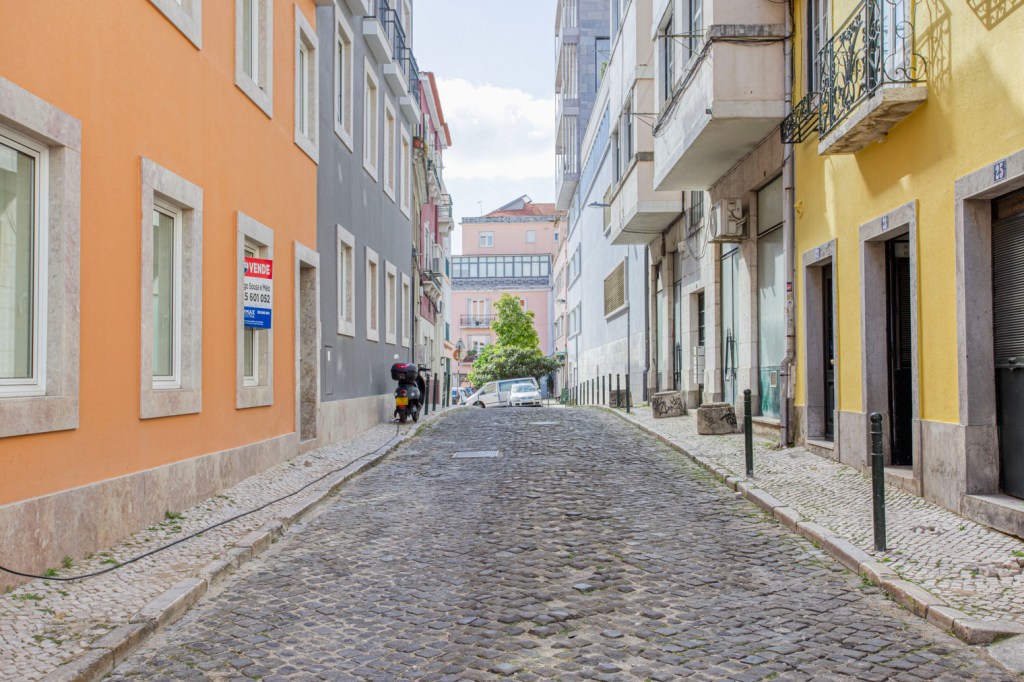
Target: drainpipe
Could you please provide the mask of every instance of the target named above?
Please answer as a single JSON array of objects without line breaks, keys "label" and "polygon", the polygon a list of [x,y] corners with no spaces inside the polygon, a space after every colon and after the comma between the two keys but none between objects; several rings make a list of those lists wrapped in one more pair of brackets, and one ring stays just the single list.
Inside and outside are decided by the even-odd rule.
[{"label": "drainpipe", "polygon": [[[781,442],[783,446],[790,446],[794,440],[792,422],[795,364],[795,213],[794,205],[795,169],[792,143],[785,143],[784,148],[783,182],[784,196],[783,236],[784,244],[784,272],[786,280],[785,301],[785,318],[786,332],[785,355],[780,366],[780,414]],[[788,3],[787,36],[784,42],[785,77],[784,88],[784,115],[789,116],[792,110],[794,63],[792,35],[794,30],[792,2]]]},{"label": "drainpipe", "polygon": [[643,377],[643,389],[642,396],[644,401],[649,401],[648,386],[651,358],[650,324],[651,292],[651,276],[650,253],[650,245],[644,249],[644,270],[645,274],[644,283],[644,327],[647,338],[644,345],[645,349],[645,361]]}]

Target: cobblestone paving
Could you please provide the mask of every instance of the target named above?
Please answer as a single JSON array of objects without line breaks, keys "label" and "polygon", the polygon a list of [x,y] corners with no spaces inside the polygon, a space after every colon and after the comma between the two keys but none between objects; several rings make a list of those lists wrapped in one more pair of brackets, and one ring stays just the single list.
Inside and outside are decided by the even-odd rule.
[{"label": "cobblestone paving", "polygon": [[[214,530],[158,554],[99,577],[73,582],[31,581],[0,597],[0,680],[34,680],[83,651],[85,646],[128,620],[141,607],[180,580],[193,575],[251,530],[259,527],[286,506],[302,499],[301,495]],[[57,567],[58,576],[80,575],[108,567],[111,563],[128,559],[288,493],[331,470],[343,467],[382,445],[396,435],[396,425],[382,424],[352,439],[308,453],[245,480],[216,497],[187,510],[168,510],[180,513],[180,517],[167,519],[88,560],[79,560],[70,568]],[[404,433],[413,429],[412,425],[400,427]]]},{"label": "cobblestone paving", "polygon": [[[755,484],[807,518],[822,525],[888,564],[902,577],[923,587],[959,610],[984,620],[1012,620],[1024,624],[1024,542],[965,519],[918,496],[886,486],[888,552],[873,551],[871,479],[858,471],[799,448],[773,449],[772,443],[755,437]],[[743,435],[701,436],[696,433],[695,416],[654,420],[648,408],[638,407],[630,417],[690,451],[695,451],[741,477],[745,471]]]},{"label": "cobblestone paving", "polygon": [[[825,680],[1014,679],[988,663],[982,654],[904,612],[803,540],[780,528],[667,446],[613,416],[589,410],[515,408],[502,410],[464,410],[447,418],[378,467],[345,486],[336,502],[283,540],[115,670],[113,680],[481,680],[511,677],[517,680]],[[501,449],[499,458],[451,459],[454,451]]]}]

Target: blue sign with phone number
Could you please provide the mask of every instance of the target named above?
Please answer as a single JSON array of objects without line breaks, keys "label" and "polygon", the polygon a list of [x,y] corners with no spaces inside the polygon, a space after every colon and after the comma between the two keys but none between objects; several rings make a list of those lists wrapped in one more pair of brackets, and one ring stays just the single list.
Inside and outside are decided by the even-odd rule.
[{"label": "blue sign with phone number", "polygon": [[244,307],[244,326],[254,328],[267,329],[271,329],[272,313],[272,309]]}]

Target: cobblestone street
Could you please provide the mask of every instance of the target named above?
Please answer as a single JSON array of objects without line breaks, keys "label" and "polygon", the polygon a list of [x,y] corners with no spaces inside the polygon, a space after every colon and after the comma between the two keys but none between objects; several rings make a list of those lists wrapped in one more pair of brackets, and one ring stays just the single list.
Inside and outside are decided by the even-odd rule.
[{"label": "cobblestone street", "polygon": [[[981,653],[897,607],[807,542],[779,526],[666,445],[612,415],[586,409],[462,409],[425,430],[378,467],[354,480],[331,502],[118,667],[111,679],[414,680],[485,680],[508,676],[516,680],[839,679],[886,680],[949,679],[1014,680]],[[455,452],[499,450],[499,457],[452,458]]]}]

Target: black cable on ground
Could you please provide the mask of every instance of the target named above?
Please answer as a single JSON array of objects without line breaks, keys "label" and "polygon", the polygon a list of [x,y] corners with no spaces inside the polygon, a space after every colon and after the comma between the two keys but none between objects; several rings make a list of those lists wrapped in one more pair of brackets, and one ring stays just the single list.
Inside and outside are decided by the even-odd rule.
[{"label": "black cable on ground", "polygon": [[341,471],[362,459],[372,455],[389,446],[398,438],[400,427],[396,427],[396,434],[383,444],[375,449],[356,458],[346,466],[329,471],[298,489],[286,495],[280,497],[255,508],[223,520],[201,529],[167,544],[98,571],[77,576],[66,577],[38,575],[19,571],[0,565],[0,571],[20,577],[53,581],[74,581],[87,579],[108,573],[158,553],[201,535],[206,532],[259,511],[296,495],[328,477]]}]

